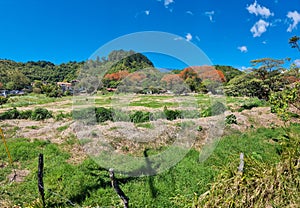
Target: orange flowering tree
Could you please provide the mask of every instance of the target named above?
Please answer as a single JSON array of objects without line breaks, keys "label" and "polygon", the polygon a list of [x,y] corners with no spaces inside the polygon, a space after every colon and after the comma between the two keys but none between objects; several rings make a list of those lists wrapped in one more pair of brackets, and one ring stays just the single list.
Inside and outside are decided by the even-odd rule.
[{"label": "orange flowering tree", "polygon": [[120,82],[122,80],[128,76],[129,74],[130,73],[126,70],[121,70],[123,71],[119,71],[115,73],[108,74],[107,73],[104,77],[102,81],[105,87],[109,87],[113,88],[117,87],[117,86]]}]

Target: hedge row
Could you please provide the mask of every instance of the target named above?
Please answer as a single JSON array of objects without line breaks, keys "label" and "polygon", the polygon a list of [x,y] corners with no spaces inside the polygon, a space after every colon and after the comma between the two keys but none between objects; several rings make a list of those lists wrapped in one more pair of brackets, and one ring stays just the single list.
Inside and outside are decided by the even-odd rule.
[{"label": "hedge row", "polygon": [[216,103],[209,108],[201,112],[194,110],[170,110],[165,107],[163,111],[159,112],[154,112],[136,111],[128,113],[124,111],[101,107],[95,108],[90,108],[78,109],[73,111],[73,115],[74,119],[82,120],[86,122],[91,124],[96,123],[101,123],[107,121],[125,121],[129,122],[138,123],[148,122],[154,120],[161,119],[174,120],[184,118],[195,118],[204,117],[221,114],[227,109],[222,103]]},{"label": "hedge row", "polygon": [[[118,110],[114,110],[110,108],[99,107],[97,108],[88,108],[73,110],[72,114],[74,119],[77,119],[86,121],[89,123],[101,123],[107,121],[129,121],[135,123],[140,123],[147,122],[153,120],[161,119],[174,120],[184,118],[195,118],[204,117],[221,114],[227,109],[222,103],[217,102],[207,109],[200,112],[196,110],[170,110],[166,106],[162,112],[153,112],[136,111],[129,113],[124,111]],[[38,108],[34,110],[30,110],[20,111],[14,108],[0,114],[0,120],[11,119],[23,119],[42,120],[54,117],[51,112],[44,108]],[[59,117],[64,117],[66,116],[61,114]],[[69,114],[68,117],[72,117]]]},{"label": "hedge row", "polygon": [[37,108],[34,110],[30,110],[20,111],[15,108],[11,109],[9,109],[9,110],[5,112],[0,114],[0,120],[13,119],[24,119],[41,120],[47,119],[53,117],[51,112],[44,108]]}]

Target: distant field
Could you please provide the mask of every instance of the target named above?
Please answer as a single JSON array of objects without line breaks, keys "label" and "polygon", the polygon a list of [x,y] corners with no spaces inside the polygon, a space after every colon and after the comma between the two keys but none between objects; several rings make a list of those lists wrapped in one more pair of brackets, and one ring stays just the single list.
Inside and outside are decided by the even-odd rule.
[{"label": "distant field", "polygon": [[32,94],[21,96],[10,97],[8,103],[2,105],[2,111],[8,108],[16,107],[19,108],[25,107],[29,108],[33,108],[38,106],[48,108],[49,110],[70,112],[73,105],[86,105],[98,107],[118,107],[122,106],[132,110],[141,108],[150,110],[161,109],[165,107],[172,108],[179,108],[179,107],[191,105],[200,109],[205,109],[215,101],[219,101],[223,103],[231,110],[236,111],[242,106],[252,104],[256,107],[266,106],[266,103],[255,98],[237,97],[216,96],[204,94],[198,94],[186,96],[160,95],[151,95],[129,94],[117,94],[109,93],[104,95],[98,94],[92,97],[87,97],[83,96],[74,98],[75,97],[70,96],[58,98],[49,98],[42,94]]}]

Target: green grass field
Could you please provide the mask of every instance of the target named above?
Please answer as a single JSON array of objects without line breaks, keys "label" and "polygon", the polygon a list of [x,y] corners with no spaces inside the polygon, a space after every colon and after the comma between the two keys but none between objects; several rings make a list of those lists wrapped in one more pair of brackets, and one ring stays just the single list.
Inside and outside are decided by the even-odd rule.
[{"label": "green grass field", "polygon": [[[33,141],[24,138],[8,139],[8,146],[17,169],[30,170],[30,174],[26,177],[22,183],[10,183],[5,176],[12,172],[12,168],[9,164],[5,150],[4,145],[0,145],[0,157],[4,167],[0,167],[0,181],[1,185],[0,192],[0,202],[5,202],[23,207],[36,204],[36,208],[41,206],[38,202],[39,196],[37,189],[37,168],[38,154],[42,152],[45,156],[45,165],[44,184],[46,191],[46,201],[47,207],[93,207],[97,206],[104,207],[114,206],[115,207],[122,207],[122,203],[110,185],[108,171],[101,168],[92,159],[85,159],[81,164],[73,165],[67,162],[70,154],[64,151],[64,147],[71,144],[66,143],[59,145],[44,141],[37,140]],[[187,154],[185,158],[176,165],[160,175],[136,178],[129,178],[123,175],[117,175],[121,183],[120,184],[123,190],[129,197],[131,207],[192,207],[196,198],[208,190],[216,175],[225,169],[229,163],[236,161],[238,166],[239,153],[243,151],[246,156],[254,157],[261,162],[268,164],[274,164],[279,161],[278,148],[278,144],[270,141],[284,134],[283,129],[266,129],[262,128],[245,134],[236,133],[222,138],[214,152],[206,161],[199,163],[199,152],[193,149]],[[298,127],[292,130],[299,132]],[[155,154],[155,150],[152,150],[152,154]]]},{"label": "green grass field", "polygon": [[[38,155],[43,152],[45,158],[44,179],[46,207],[123,207],[122,202],[112,188],[108,171],[100,167],[91,158],[86,157],[78,163],[70,162],[75,147],[80,145],[75,135],[71,134],[61,144],[53,143],[49,140],[41,140],[30,138],[19,138],[17,132],[20,128],[1,120],[0,127],[8,130],[4,133],[11,136],[7,140],[7,144],[14,162],[14,167],[10,165],[3,142],[0,142],[0,207],[42,207],[37,187]],[[242,151],[248,157],[265,167],[272,167],[281,161],[281,148],[279,140],[287,133],[281,128],[253,128],[243,133],[238,131],[229,130],[230,134],[221,138],[212,154],[205,162],[199,162],[200,152],[192,148],[184,158],[177,164],[161,174],[135,178],[124,175],[116,174],[122,188],[130,200],[130,207],[202,207],[203,203],[198,201],[200,196],[210,190],[214,185],[221,174],[233,169],[229,174],[234,174],[239,164],[239,155]],[[162,110],[165,106],[169,108],[176,108],[184,103],[187,97],[180,97],[179,102],[171,101],[174,97],[170,95],[115,95],[110,93],[105,95],[97,95],[89,100],[95,101],[95,106],[110,107],[115,103],[131,107],[144,107],[154,111],[158,109]],[[200,94],[189,98],[201,109],[207,109],[212,101],[216,100],[224,102],[229,110],[238,112],[256,107],[269,106],[266,102],[253,98],[214,97]],[[33,106],[51,103],[55,102],[56,106],[72,104],[64,102],[73,98],[71,97],[54,99],[45,97],[41,95],[36,96],[26,95],[12,100],[2,108]],[[28,173],[22,182],[12,182],[8,181],[8,175],[13,173],[13,168]],[[63,124],[52,129],[60,133],[66,131],[70,125]],[[143,129],[150,129],[154,127],[149,123],[136,123],[136,127]],[[292,125],[290,131],[295,135],[300,134],[300,125]],[[38,131],[40,127],[36,123],[29,126],[24,130]],[[86,97],[78,97],[78,105],[85,105]],[[161,149],[150,148],[150,154],[157,154]],[[60,121],[67,116],[61,115]],[[117,130],[113,127],[109,131]],[[66,119],[71,119],[70,114]],[[108,125],[104,123],[100,125]]]}]

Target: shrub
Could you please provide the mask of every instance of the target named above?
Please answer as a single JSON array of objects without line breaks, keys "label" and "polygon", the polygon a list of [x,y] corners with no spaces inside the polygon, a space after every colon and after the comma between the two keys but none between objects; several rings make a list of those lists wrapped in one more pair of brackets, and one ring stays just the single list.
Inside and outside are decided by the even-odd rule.
[{"label": "shrub", "polygon": [[150,112],[137,111],[132,114],[130,114],[130,118],[131,122],[138,123],[148,122],[150,119]]},{"label": "shrub", "polygon": [[226,116],[225,120],[225,124],[229,125],[232,124],[237,124],[237,119],[235,115],[233,114],[229,114],[231,115]]},{"label": "shrub", "polygon": [[10,119],[18,119],[20,114],[18,110],[15,108],[11,109],[9,109],[9,110],[1,114],[0,113],[0,118],[1,120]]},{"label": "shrub", "polygon": [[30,119],[32,115],[33,111],[32,113],[32,110],[26,110],[24,111],[20,111],[19,114],[19,119]]},{"label": "shrub", "polygon": [[201,116],[203,117],[207,117],[217,115],[219,115],[225,112],[227,108],[226,107],[224,104],[218,101],[218,102],[213,103],[211,106],[201,112]]},{"label": "shrub", "polygon": [[52,117],[52,113],[46,109],[44,108],[39,108],[35,109],[32,113],[31,118],[33,120],[42,120],[47,119]]},{"label": "shrub", "polygon": [[4,97],[5,96],[0,96],[0,106],[4,104],[8,101],[8,98]]},{"label": "shrub", "polygon": [[113,119],[113,114],[111,109],[109,109],[102,107],[97,108],[95,109],[96,117],[96,121],[99,122],[104,122],[110,120],[112,121]]},{"label": "shrub", "polygon": [[201,114],[202,117],[207,117],[212,116],[212,111],[210,106],[209,108],[202,110],[200,114]]},{"label": "shrub", "polygon": [[197,131],[201,132],[203,129],[203,128],[200,124],[197,128]]},{"label": "shrub", "polygon": [[218,101],[218,102],[213,103],[211,107],[212,111],[212,115],[219,115],[225,112],[227,108],[226,107],[223,103]]},{"label": "shrub", "polygon": [[61,112],[55,116],[55,120],[58,121],[63,120],[65,118],[71,118],[72,117],[72,113],[67,113],[65,114]]},{"label": "shrub", "polygon": [[174,120],[180,118],[181,118],[181,113],[182,115],[181,111],[177,110],[168,110],[166,106],[164,108],[164,113],[166,117],[167,120]]}]

